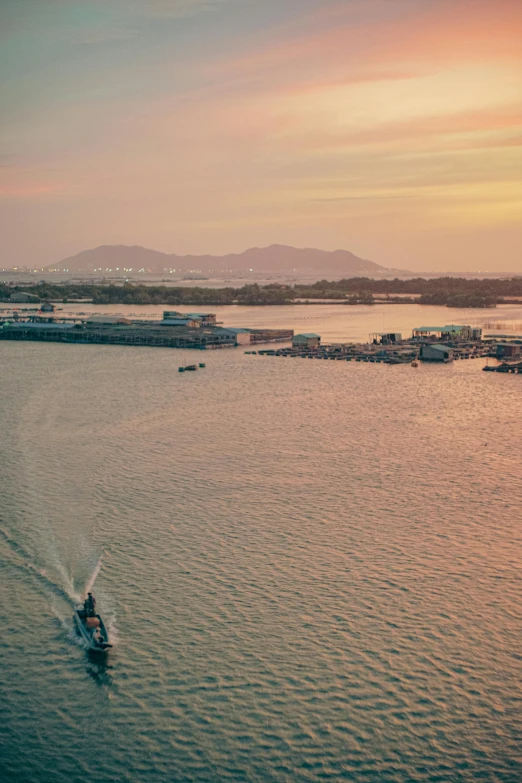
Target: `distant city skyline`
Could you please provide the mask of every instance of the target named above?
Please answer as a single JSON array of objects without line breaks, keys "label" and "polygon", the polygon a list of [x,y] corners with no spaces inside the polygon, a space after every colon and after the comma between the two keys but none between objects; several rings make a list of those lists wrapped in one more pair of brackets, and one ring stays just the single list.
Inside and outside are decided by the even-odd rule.
[{"label": "distant city skyline", "polygon": [[101,244],[141,245],[168,253],[220,255],[275,243],[332,250],[342,248],[386,267],[430,271],[522,273],[522,4],[517,0],[270,0],[59,0],[4,0],[0,8],[3,62],[0,92],[3,108],[0,135],[0,266],[44,266]]}]

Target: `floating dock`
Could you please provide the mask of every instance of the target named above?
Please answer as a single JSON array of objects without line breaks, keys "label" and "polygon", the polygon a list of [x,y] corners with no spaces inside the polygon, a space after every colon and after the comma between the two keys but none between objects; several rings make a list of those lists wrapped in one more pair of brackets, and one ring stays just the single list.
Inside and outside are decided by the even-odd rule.
[{"label": "floating dock", "polygon": [[498,366],[486,365],[483,369],[484,371],[501,373],[522,374],[522,362],[514,363],[505,362]]},{"label": "floating dock", "polygon": [[[423,360],[421,353],[421,345],[417,340],[405,341],[399,345],[341,344],[322,345],[316,348],[310,348],[294,347],[258,350],[256,354],[265,356],[274,356],[290,358],[302,358],[323,360],[391,364],[413,364]],[[451,360],[462,360],[495,356],[495,346],[481,341],[476,341],[471,343],[455,344],[451,347]],[[255,354],[254,350],[245,353]]]},{"label": "floating dock", "polygon": [[98,321],[81,318],[50,318],[34,317],[14,320],[0,319],[0,339],[10,340],[88,344],[106,344],[207,350],[249,344],[290,341],[294,333],[290,330],[265,329],[237,330],[211,325],[193,328],[185,324],[173,325],[160,322],[131,321],[127,319]]},{"label": "floating dock", "polygon": [[[520,361],[522,350],[522,336],[502,336],[504,341],[492,339],[490,334],[483,340],[481,328],[467,325],[438,326],[420,327],[412,331],[411,337],[404,339],[399,332],[372,332],[367,343],[338,343],[322,346],[320,335],[308,333],[296,334],[292,340],[292,346],[257,351],[258,355],[341,361],[349,361],[390,364],[408,364],[417,368],[419,362],[449,363],[453,361],[489,357],[510,362],[506,369],[498,369],[502,372],[515,372],[513,362]],[[256,354],[256,350],[245,353]]]}]

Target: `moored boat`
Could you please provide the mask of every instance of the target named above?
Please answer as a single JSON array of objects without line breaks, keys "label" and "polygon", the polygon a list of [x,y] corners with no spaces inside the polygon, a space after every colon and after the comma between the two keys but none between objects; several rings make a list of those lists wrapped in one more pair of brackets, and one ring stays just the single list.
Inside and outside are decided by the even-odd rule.
[{"label": "moored boat", "polygon": [[108,640],[108,632],[101,616],[97,613],[88,613],[84,604],[78,604],[75,608],[74,618],[77,630],[90,649],[98,651],[105,651],[112,647]]}]

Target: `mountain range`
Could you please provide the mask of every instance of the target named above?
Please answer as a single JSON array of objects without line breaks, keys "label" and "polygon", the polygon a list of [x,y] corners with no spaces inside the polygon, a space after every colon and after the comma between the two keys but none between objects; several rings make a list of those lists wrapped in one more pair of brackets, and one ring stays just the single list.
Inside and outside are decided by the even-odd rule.
[{"label": "mountain range", "polygon": [[184,255],[168,254],[138,246],[114,245],[104,245],[84,251],[45,267],[45,271],[63,271],[94,274],[147,272],[153,274],[160,274],[171,271],[197,273],[258,273],[273,272],[289,274],[318,273],[326,272],[340,276],[364,274],[378,276],[390,270],[373,262],[359,257],[347,250],[326,251],[312,248],[298,248],[277,244],[262,248],[251,248],[241,253],[222,255]]}]

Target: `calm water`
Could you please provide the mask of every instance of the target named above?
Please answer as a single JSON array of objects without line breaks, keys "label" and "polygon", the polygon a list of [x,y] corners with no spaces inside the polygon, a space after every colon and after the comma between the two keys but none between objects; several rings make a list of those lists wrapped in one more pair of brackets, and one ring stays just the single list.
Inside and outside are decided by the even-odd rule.
[{"label": "calm water", "polygon": [[[521,377],[481,372],[482,360],[435,366],[410,367],[264,358],[233,350],[197,353],[159,349],[0,342],[0,577],[2,621],[0,675],[3,780],[26,783],[244,781],[494,782],[517,783],[522,779],[522,668]],[[95,593],[116,645],[104,663],[90,656],[75,639],[71,618],[73,600],[95,576]],[[358,308],[342,323],[334,309],[311,313],[309,329],[340,340],[382,328],[382,313]],[[383,326],[405,330],[409,322],[474,322],[481,314],[401,307]],[[178,374],[178,363],[193,356],[208,366],[194,374]],[[275,326],[273,308],[264,323]]]},{"label": "calm water", "polygon": [[[519,305],[504,305],[490,310],[478,309],[461,309],[415,305],[346,306],[341,304],[325,305],[303,305],[262,307],[224,306],[202,308],[179,307],[182,312],[207,311],[216,312],[219,322],[226,325],[236,327],[293,329],[297,332],[319,332],[324,342],[339,341],[367,341],[370,333],[376,331],[398,331],[409,338],[413,329],[422,325],[468,324],[474,326],[498,322],[509,325],[511,331],[519,330],[522,322],[522,303]],[[61,305],[64,315],[82,312],[115,313],[146,319],[159,319],[165,309],[177,310],[177,306],[95,305]]]}]

